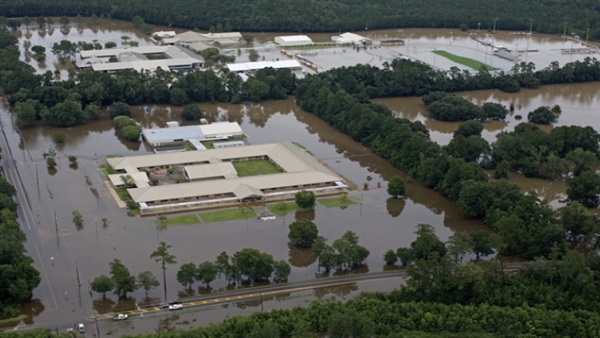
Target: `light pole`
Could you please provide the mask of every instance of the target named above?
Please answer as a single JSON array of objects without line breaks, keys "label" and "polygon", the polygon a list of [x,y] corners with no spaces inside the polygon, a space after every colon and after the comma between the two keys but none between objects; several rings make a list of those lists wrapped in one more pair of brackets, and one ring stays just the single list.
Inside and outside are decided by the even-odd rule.
[{"label": "light pole", "polygon": [[478,22],[478,32],[479,32],[481,24],[481,22]]},{"label": "light pole", "polygon": [[563,37],[567,36],[566,35],[567,29],[567,24],[569,23],[565,22],[564,23],[564,28]]},{"label": "light pole", "polygon": [[496,34],[496,23],[498,19],[496,18],[494,18],[493,23],[493,33]]},{"label": "light pole", "polygon": [[532,32],[532,26],[534,19],[530,19],[530,29],[529,33],[531,36]]}]

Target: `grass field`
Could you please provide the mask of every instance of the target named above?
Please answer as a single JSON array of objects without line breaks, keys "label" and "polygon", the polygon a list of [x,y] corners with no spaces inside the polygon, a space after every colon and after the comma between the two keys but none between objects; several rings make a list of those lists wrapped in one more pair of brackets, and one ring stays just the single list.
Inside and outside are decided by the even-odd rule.
[{"label": "grass field", "polygon": [[[186,215],[168,217],[164,220],[163,220],[161,225],[167,226],[180,225],[191,225],[201,223],[200,219],[194,214],[188,214]],[[157,220],[157,222],[162,222],[159,220]]]},{"label": "grass field", "polygon": [[265,159],[266,160],[261,160],[243,161],[233,162],[233,165],[237,172],[240,177],[248,176],[265,175],[270,174],[281,173],[282,171],[269,161]]},{"label": "grass field", "polygon": [[347,197],[345,199],[341,197],[335,197],[337,198],[318,199],[317,201],[319,204],[324,206],[328,208],[335,207],[346,207],[351,205],[358,204],[359,203]]},{"label": "grass field", "polygon": [[201,220],[206,223],[225,221],[243,219],[251,218],[256,217],[256,213],[252,209],[248,208],[242,208],[240,209],[228,209],[202,213],[199,215]]},{"label": "grass field", "polygon": [[442,50],[435,50],[434,53],[457,63],[464,65],[473,69],[478,70],[482,68],[488,70],[495,70],[495,68],[488,65],[480,62],[476,60],[452,54]]},{"label": "grass field", "polygon": [[293,202],[288,203],[282,202],[281,202],[273,204],[267,205],[267,209],[272,213],[279,216],[285,215],[291,212],[298,210],[298,206]]}]

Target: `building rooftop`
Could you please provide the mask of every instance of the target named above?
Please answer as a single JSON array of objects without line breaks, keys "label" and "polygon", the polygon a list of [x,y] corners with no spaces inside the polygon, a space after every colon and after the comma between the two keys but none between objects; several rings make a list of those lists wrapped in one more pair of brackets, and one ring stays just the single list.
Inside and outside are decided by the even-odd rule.
[{"label": "building rooftop", "polygon": [[232,136],[241,136],[243,133],[241,128],[237,122],[216,122],[211,124],[186,126],[166,128],[159,128],[145,129],[142,131],[143,135],[147,142],[153,145],[158,145],[172,142],[180,140],[181,141],[191,139],[195,139],[202,140],[206,139],[225,138]]},{"label": "building rooftop", "polygon": [[237,63],[227,64],[227,68],[231,71],[236,72],[251,71],[255,71],[260,69],[269,68],[281,69],[282,68],[296,69],[301,68],[301,64],[296,60],[281,60],[277,61],[263,61],[255,62]]}]

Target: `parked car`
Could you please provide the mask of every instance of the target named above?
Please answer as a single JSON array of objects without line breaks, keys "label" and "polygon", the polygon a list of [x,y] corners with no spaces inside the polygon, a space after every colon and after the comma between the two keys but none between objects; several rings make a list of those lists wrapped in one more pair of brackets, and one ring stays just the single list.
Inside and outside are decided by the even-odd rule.
[{"label": "parked car", "polygon": [[85,333],[85,325],[82,323],[80,323],[76,325],[76,328],[79,333]]},{"label": "parked car", "polygon": [[169,308],[167,308],[171,311],[175,310],[179,310],[183,308],[183,305],[179,303],[180,304],[175,304],[169,305]]},{"label": "parked car", "polygon": [[113,316],[113,320],[117,321],[124,320],[128,319],[128,315],[126,314],[116,314]]}]

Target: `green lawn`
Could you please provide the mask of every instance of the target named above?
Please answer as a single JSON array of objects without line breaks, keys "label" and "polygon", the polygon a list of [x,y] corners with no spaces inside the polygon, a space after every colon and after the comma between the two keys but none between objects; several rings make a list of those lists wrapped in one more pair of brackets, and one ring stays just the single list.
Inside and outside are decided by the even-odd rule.
[{"label": "green lawn", "polygon": [[451,60],[452,61],[464,65],[473,69],[478,70],[482,68],[488,70],[495,70],[496,68],[490,66],[473,59],[452,54],[442,50],[434,50],[433,52],[436,54]]},{"label": "green lawn", "polygon": [[292,202],[288,203],[282,202],[281,202],[273,204],[267,205],[267,209],[272,213],[279,216],[282,216],[294,211],[298,210],[299,208],[296,203]]},{"label": "green lawn", "polygon": [[237,172],[240,177],[248,176],[265,175],[270,174],[281,173],[282,171],[269,161],[265,159],[261,160],[241,161],[233,162],[233,165]]},{"label": "green lawn", "polygon": [[209,212],[199,214],[201,220],[206,223],[234,220],[244,219],[256,217],[256,213],[252,209],[248,208],[242,208],[240,209],[232,209],[220,210]]},{"label": "green lawn", "polygon": [[346,197],[345,199],[341,197],[334,197],[336,198],[318,199],[317,202],[321,205],[322,205],[328,208],[337,207],[346,207],[351,205],[358,204],[359,203],[355,201],[350,198]]},{"label": "green lawn", "polygon": [[214,149],[214,141],[202,141],[201,144],[202,144],[208,149]]},{"label": "green lawn", "polygon": [[[167,226],[180,225],[191,225],[201,223],[201,222],[197,215],[193,214],[186,214],[188,215],[184,215],[169,217],[166,218],[161,225]],[[161,221],[157,219],[157,223],[161,223]]]}]

